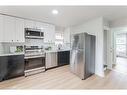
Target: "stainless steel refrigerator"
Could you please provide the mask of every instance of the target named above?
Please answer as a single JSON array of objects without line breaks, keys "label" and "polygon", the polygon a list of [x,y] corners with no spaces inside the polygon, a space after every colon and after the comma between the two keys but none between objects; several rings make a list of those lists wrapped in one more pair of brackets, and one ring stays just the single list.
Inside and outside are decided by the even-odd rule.
[{"label": "stainless steel refrigerator", "polygon": [[71,39],[72,43],[70,55],[70,66],[71,72],[75,74],[82,79],[86,79],[87,78],[93,74],[94,74],[95,70],[95,47],[96,37],[92,35],[90,35],[86,33],[82,33],[78,34],[72,35]]}]

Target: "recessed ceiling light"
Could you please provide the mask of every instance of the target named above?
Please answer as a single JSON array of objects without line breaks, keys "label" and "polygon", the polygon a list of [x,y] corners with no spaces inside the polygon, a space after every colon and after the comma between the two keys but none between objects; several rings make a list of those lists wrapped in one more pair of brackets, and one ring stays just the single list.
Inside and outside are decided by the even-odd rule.
[{"label": "recessed ceiling light", "polygon": [[58,14],[58,10],[54,10],[56,9],[52,10],[53,15],[54,14]]}]

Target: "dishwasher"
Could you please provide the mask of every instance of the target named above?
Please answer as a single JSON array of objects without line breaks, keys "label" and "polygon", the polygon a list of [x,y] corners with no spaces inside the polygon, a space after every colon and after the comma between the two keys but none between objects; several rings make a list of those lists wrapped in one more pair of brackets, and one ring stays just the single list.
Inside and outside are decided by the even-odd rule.
[{"label": "dishwasher", "polygon": [[46,52],[46,69],[52,68],[58,66],[57,59],[57,52]]}]

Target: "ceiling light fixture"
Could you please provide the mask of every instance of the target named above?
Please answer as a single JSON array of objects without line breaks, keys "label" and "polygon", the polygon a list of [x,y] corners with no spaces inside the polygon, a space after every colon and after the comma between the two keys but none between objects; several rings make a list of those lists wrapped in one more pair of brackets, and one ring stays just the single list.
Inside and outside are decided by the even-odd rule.
[{"label": "ceiling light fixture", "polygon": [[58,14],[58,10],[54,10],[56,9],[52,10],[53,15],[54,14]]}]

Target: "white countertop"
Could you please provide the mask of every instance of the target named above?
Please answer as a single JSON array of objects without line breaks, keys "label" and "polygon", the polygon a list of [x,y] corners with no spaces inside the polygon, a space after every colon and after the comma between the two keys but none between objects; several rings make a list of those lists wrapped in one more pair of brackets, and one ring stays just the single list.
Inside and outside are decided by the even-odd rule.
[{"label": "white countertop", "polygon": [[46,50],[45,53],[49,53],[56,52],[66,51],[70,51],[70,49],[65,49],[61,50]]},{"label": "white countertop", "polygon": [[[4,53],[0,54],[0,56],[6,56],[19,55],[24,55],[26,53],[22,52],[19,52],[21,53]],[[70,49],[63,49],[61,50],[46,50],[45,53],[60,52],[63,51],[70,51]]]},{"label": "white countertop", "polygon": [[0,56],[6,56],[19,55],[24,55],[24,52],[19,52],[21,53],[10,53],[0,54]]}]

